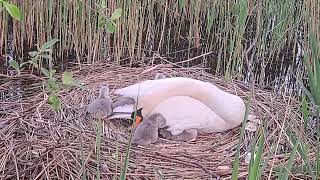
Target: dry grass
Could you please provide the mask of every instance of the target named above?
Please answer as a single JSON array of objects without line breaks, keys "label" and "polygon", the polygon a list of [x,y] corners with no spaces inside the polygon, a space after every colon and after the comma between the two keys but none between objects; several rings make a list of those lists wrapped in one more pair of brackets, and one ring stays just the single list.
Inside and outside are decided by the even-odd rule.
[{"label": "dry grass", "polygon": [[[147,68],[126,68],[113,65],[99,64],[73,70],[75,77],[87,85],[88,89],[84,90],[77,88],[64,91],[60,91],[59,95],[63,101],[63,112],[56,114],[49,107],[46,102],[47,96],[43,91],[41,85],[36,85],[40,78],[24,74],[18,77],[7,77],[0,87],[1,94],[9,94],[13,92],[9,89],[18,81],[28,87],[28,94],[18,101],[13,98],[3,98],[0,102],[0,179],[80,179],[84,170],[89,180],[95,178],[95,133],[93,120],[86,112],[86,107],[92,98],[98,94],[96,87],[103,81],[107,81],[111,87],[111,91],[144,80],[153,78],[156,72],[161,72],[169,76],[180,76],[191,77],[213,82],[222,89],[247,99],[250,93],[250,88],[238,81],[225,81],[221,78],[209,75],[200,68],[177,69],[163,65],[141,75],[141,71]],[[230,178],[232,170],[232,164],[239,136],[239,127],[226,132],[201,135],[196,142],[188,143],[180,143],[161,139],[155,144],[145,147],[132,146],[128,172],[128,179],[154,179],[156,175],[154,168],[161,172],[166,179],[207,179],[211,176],[219,175],[223,178]],[[298,134],[302,133],[303,126],[302,119],[298,113],[299,103],[292,97],[281,96],[270,92],[255,89],[255,95],[253,101],[253,109],[257,116],[268,125],[264,157],[266,157],[272,145],[278,144],[277,150],[271,158],[267,170],[286,161],[290,150],[288,139],[282,129],[291,125]],[[101,179],[111,179],[115,174],[119,176],[123,163],[130,130],[121,119],[110,122],[104,122],[101,149]],[[248,165],[244,161],[244,154],[250,147],[250,140],[255,134],[247,132],[245,141],[241,145],[240,177],[246,177]],[[81,149],[83,149],[84,155],[85,168],[82,168],[81,159]],[[268,172],[264,172],[264,177],[268,176]],[[115,156],[118,149],[120,156]],[[312,153],[309,158],[314,158]]]}]

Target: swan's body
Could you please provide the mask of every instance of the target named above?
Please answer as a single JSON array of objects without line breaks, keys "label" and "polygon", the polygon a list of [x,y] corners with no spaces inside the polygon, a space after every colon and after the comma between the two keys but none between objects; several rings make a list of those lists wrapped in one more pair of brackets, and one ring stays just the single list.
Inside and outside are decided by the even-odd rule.
[{"label": "swan's body", "polygon": [[165,126],[167,127],[166,129],[171,132],[172,135],[178,135],[184,131],[190,129],[196,129],[200,133],[205,133],[222,132],[233,127],[227,123],[218,115],[208,107],[199,101],[193,98],[186,96],[174,96],[164,100],[149,113],[154,114],[159,113],[165,118],[166,122]]},{"label": "swan's body", "polygon": [[87,110],[94,118],[98,119],[102,119],[107,117],[111,115],[112,113],[112,101],[109,95],[109,88],[106,86],[102,86],[99,91],[99,95],[97,99],[93,101],[88,105],[88,109]]},{"label": "swan's body", "polygon": [[[245,110],[245,106],[243,100],[237,96],[223,91],[210,83],[188,78],[178,77],[153,80],[147,80],[115,91],[114,93],[123,97],[133,99],[137,104],[137,109],[141,109],[142,117],[144,117],[151,113],[160,113],[165,116],[169,130],[175,135],[182,132],[185,129],[195,128],[200,130],[198,132],[217,132],[231,129],[239,125],[243,121]],[[131,113],[135,111],[135,104],[128,104],[116,107],[113,109],[114,115],[110,118],[125,117],[131,119]],[[127,116],[126,116],[122,113],[127,113]]]}]

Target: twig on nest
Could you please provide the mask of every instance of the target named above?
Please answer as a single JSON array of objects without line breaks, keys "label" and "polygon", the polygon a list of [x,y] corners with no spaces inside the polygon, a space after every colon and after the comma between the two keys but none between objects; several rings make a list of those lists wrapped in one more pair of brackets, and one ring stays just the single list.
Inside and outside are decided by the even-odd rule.
[{"label": "twig on nest", "polygon": [[175,161],[186,165],[190,165],[194,167],[198,167],[202,169],[207,173],[212,176],[216,178],[218,178],[220,177],[216,174],[210,171],[205,167],[197,162],[193,161],[194,162],[191,162],[184,160],[173,157],[170,157],[165,155],[158,152],[155,152],[155,154],[166,158],[167,159],[172,160],[170,161],[175,160]]}]

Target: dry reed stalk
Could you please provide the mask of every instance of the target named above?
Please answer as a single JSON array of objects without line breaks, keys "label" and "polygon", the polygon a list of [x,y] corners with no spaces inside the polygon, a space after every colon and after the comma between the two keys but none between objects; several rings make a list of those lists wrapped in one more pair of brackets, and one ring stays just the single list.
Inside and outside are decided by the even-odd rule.
[{"label": "dry reed stalk", "polygon": [[[313,19],[317,19],[317,1],[312,0],[295,2],[290,0],[285,0],[280,2],[253,0],[241,4],[242,0],[238,0],[234,2],[226,1],[212,1],[208,0],[200,1],[172,0],[164,2],[160,1],[106,1],[62,0],[26,1],[11,0],[20,7],[24,15],[22,23],[14,22],[14,50],[20,57],[25,56],[27,51],[35,48],[35,44],[42,44],[51,38],[57,38],[61,40],[56,48],[56,65],[69,60],[69,54],[76,58],[79,65],[84,62],[91,63],[109,57],[111,61],[121,64],[120,60],[125,57],[129,58],[128,64],[143,66],[151,62],[147,58],[152,58],[154,52],[158,52],[161,57],[169,57],[170,61],[174,63],[195,57],[208,52],[215,52],[194,61],[180,64],[185,67],[192,66],[196,64],[204,64],[216,73],[232,77],[246,78],[245,72],[248,66],[252,67],[260,85],[276,84],[272,79],[281,82],[285,81],[280,78],[273,78],[274,74],[282,76],[290,76],[289,67],[295,68],[299,76],[303,76],[303,70],[295,67],[302,62],[295,62],[296,49],[302,24],[306,26],[303,19],[303,9],[311,9]],[[102,16],[110,17],[113,10],[120,7],[124,10],[122,16],[117,22],[117,30],[115,34],[107,33],[105,27],[98,27],[97,20]],[[2,10],[0,21],[1,28],[0,37],[0,48],[1,54],[5,53],[7,26],[7,14]],[[248,55],[248,61],[242,57],[252,43],[256,44]],[[260,2],[262,8],[258,8]]]}]

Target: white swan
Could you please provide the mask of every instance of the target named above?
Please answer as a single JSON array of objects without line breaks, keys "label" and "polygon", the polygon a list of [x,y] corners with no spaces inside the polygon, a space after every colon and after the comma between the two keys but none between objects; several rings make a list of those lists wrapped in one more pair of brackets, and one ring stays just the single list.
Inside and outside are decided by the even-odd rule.
[{"label": "white swan", "polygon": [[[196,100],[203,104],[214,113],[215,117],[220,120],[225,123],[217,123],[216,128],[225,130],[233,128],[239,125],[243,121],[245,110],[245,105],[242,99],[235,95],[223,91],[211,83],[184,77],[174,77],[172,78],[168,78],[153,80],[147,80],[115,91],[115,94],[119,95],[125,98],[132,99],[137,103],[137,110],[141,109],[141,114],[143,118],[147,115],[163,101],[171,97],[178,96],[187,96]],[[119,117],[131,119],[131,115],[135,110],[135,106],[133,103],[130,103],[114,107],[113,111],[114,115],[110,117],[110,119]],[[184,103],[175,102],[171,101],[172,105],[163,108],[161,113],[168,112],[176,113],[175,106],[176,108],[179,103],[182,107]],[[186,111],[192,111],[196,106],[191,105],[186,108],[182,108]],[[200,115],[200,110],[196,114]],[[194,123],[198,122],[195,118]],[[172,120],[167,119],[168,123]]]},{"label": "white swan", "polygon": [[172,135],[178,135],[185,130],[192,129],[196,129],[200,134],[205,133],[222,132],[235,127],[236,124],[228,123],[206,105],[195,99],[187,96],[174,96],[164,100],[148,114],[161,114],[165,118],[166,122],[165,126],[167,127],[166,129],[171,132]]}]

